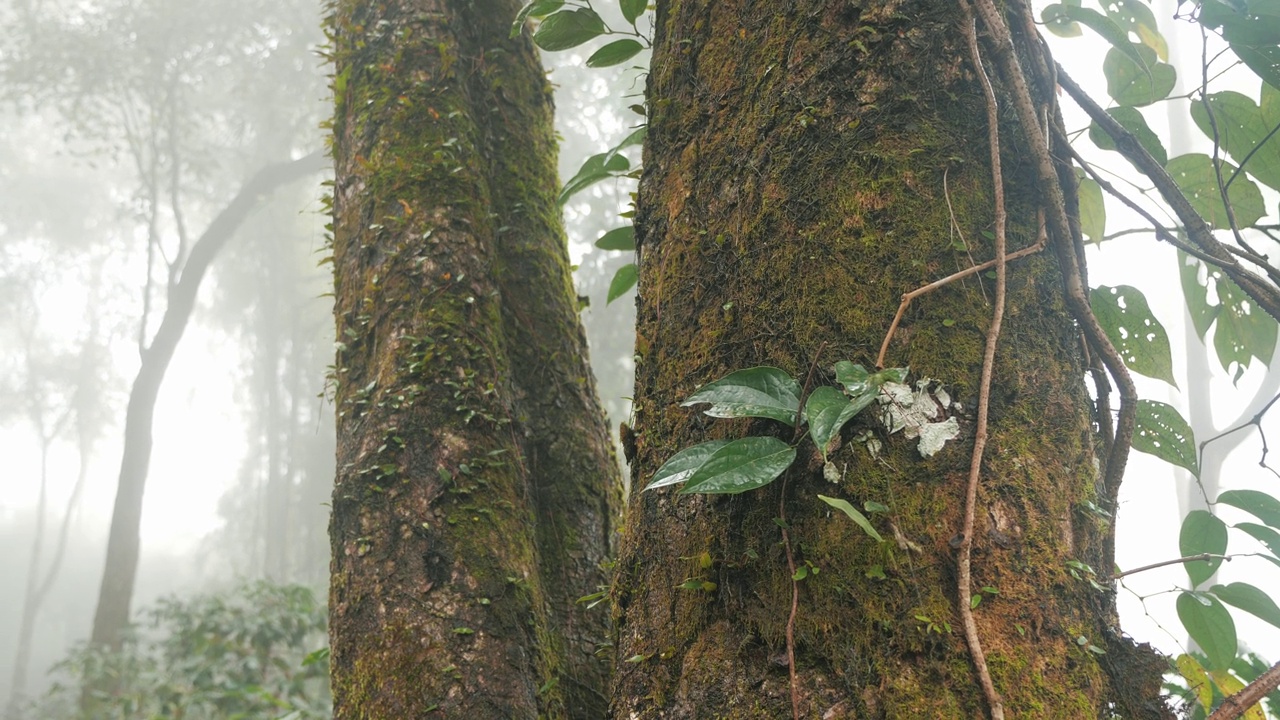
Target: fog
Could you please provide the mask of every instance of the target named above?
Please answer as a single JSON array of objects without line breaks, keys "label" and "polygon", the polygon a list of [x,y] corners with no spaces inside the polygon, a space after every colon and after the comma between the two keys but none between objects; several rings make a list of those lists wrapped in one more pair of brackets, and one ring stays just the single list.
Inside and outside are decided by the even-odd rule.
[{"label": "fog", "polygon": [[[326,245],[324,123],[330,112],[319,3],[300,0],[126,0],[29,2],[0,0],[0,340],[0,609],[0,707],[14,720],[51,687],[50,668],[88,639],[97,607],[125,443],[128,403],[142,373],[161,372],[140,526],[142,546],[130,605],[135,615],[165,596],[228,591],[261,579],[310,587],[322,605],[328,573],[327,504],[333,478],[333,418],[328,375],[334,344]],[[591,299],[584,313],[598,385],[614,431],[630,412],[633,309],[630,295],[606,307],[605,295],[614,271],[629,258],[591,247],[630,203],[631,180],[599,183],[567,204],[565,216],[579,293]],[[610,147],[642,119],[627,109],[644,87],[633,70],[586,70],[581,53],[546,55],[557,92],[562,177],[570,177],[586,157]],[[1137,462],[1125,492],[1161,498],[1122,522],[1119,559],[1130,566],[1171,557],[1176,553],[1178,496],[1167,465]],[[263,167],[287,167],[295,174],[268,187],[254,210],[243,214],[203,271],[194,251]],[[1169,611],[1129,597],[1125,628],[1171,652],[1183,641]],[[1243,395],[1218,371],[1219,424],[1248,406],[1252,391],[1270,382],[1257,367],[1242,380]],[[171,360],[155,366],[159,329],[173,313],[190,316]],[[1094,282],[1120,282],[1133,257],[1104,249]],[[204,273],[189,313],[174,300],[177,287]],[[1257,443],[1239,450],[1238,473],[1256,473]],[[1254,649],[1280,651],[1274,632],[1258,629]],[[1158,315],[1180,317],[1179,298],[1165,294]],[[1174,573],[1149,582],[1153,594],[1180,581]],[[298,646],[318,650],[325,642],[309,628]],[[1143,524],[1147,514],[1168,514],[1160,527]]]}]

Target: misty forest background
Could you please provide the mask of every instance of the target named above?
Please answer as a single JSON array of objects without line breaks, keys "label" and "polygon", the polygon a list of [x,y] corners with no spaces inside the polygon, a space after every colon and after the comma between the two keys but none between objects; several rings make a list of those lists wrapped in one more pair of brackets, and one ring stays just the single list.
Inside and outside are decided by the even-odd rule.
[{"label": "misty forest background", "polygon": [[[6,456],[0,476],[0,707],[17,718],[20,697],[36,698],[50,686],[49,668],[88,636],[95,609],[119,461],[127,400],[139,366],[139,348],[151,343],[193,242],[253,173],[266,164],[300,158],[325,147],[323,123],[331,113],[319,4],[304,0],[198,3],[187,0],[110,0],[103,2],[3,2],[0,10],[0,245],[0,444]],[[135,613],[174,593],[221,592],[234,605],[235,588],[256,578],[313,589],[321,611],[328,574],[328,501],[333,479],[333,408],[326,395],[334,342],[322,199],[324,172],[271,192],[215,259],[160,393],[155,420],[155,442],[142,525],[143,545],[134,600]],[[614,430],[629,410],[633,313],[630,297],[605,308],[608,283],[625,258],[590,246],[629,201],[627,180],[599,184],[565,207],[567,224],[600,391]],[[606,149],[630,112],[604,100],[627,82],[642,90],[623,70],[587,70],[578,56],[547,57],[558,92],[562,171],[571,176],[585,156]],[[138,613],[142,626],[201,616],[197,608],[168,603],[154,616]],[[26,649],[20,650],[24,609],[33,615]],[[311,651],[325,640],[312,633]]]},{"label": "misty forest background", "polygon": [[[331,107],[319,2],[315,0],[98,0],[0,0],[0,452],[0,716],[6,720],[70,713],[75,700],[50,671],[128,675],[139,695],[192,692],[162,668],[179,658],[193,672],[230,657],[220,675],[198,680],[217,716],[267,707],[293,718],[325,716],[323,607],[329,567],[328,504],[335,472],[331,374],[334,344],[324,170],[270,190],[213,260],[159,395],[142,530],[143,546],[132,603],[140,634],[128,663],[115,666],[81,651],[95,616],[131,388],[203,232],[261,167],[323,153]],[[629,206],[635,181],[616,177],[575,195],[563,209],[599,394],[615,433],[630,411],[634,309],[630,293],[606,307],[610,282],[629,257],[593,246]],[[643,119],[628,108],[642,100],[644,56],[617,68],[585,68],[587,51],[543,54],[556,94],[561,178],[571,178],[587,156],[607,150]],[[1276,372],[1261,378],[1260,362],[1245,381],[1265,401],[1280,383]],[[1196,345],[1187,372],[1210,374],[1207,349]],[[1180,298],[1173,297],[1162,311],[1181,314]],[[1173,557],[1176,541],[1153,555]],[[1274,660],[1280,648],[1255,648]],[[1258,409],[1245,398],[1242,417]],[[1172,482],[1166,507],[1177,506]]]}]

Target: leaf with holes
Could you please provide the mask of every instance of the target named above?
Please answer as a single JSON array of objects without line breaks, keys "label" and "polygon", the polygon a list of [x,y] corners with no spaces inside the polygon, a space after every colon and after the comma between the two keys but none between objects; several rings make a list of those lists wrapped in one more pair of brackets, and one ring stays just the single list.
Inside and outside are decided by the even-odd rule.
[{"label": "leaf with holes", "polygon": [[1264,545],[1276,559],[1280,561],[1280,532],[1267,526],[1249,522],[1240,522],[1231,527],[1243,531]]},{"label": "leaf with holes", "polygon": [[1269,595],[1253,585],[1241,582],[1235,582],[1228,585],[1215,585],[1209,590],[1217,597],[1224,602],[1259,618],[1280,629],[1280,608]]},{"label": "leaf with holes", "polygon": [[810,434],[825,460],[827,459],[827,451],[832,439],[838,435],[845,424],[874,401],[875,393],[865,393],[852,401],[833,386],[822,386],[815,389],[806,400],[804,411],[805,418],[810,430]]},{"label": "leaf with holes", "polygon": [[[1121,106],[1108,109],[1107,113],[1113,117],[1121,126],[1135,137],[1144,150],[1162,165],[1167,164],[1167,153],[1159,136],[1149,127],[1140,111],[1134,108]],[[1104,150],[1116,150],[1117,146],[1112,138],[1095,123],[1091,123],[1089,130],[1089,138],[1095,145]]]},{"label": "leaf with holes", "polygon": [[[1197,213],[1214,229],[1230,229],[1231,223],[1219,188],[1217,172],[1209,155],[1192,153],[1172,158],[1165,166],[1168,173],[1181,190]],[[1266,214],[1262,195],[1255,182],[1242,175],[1235,178],[1227,190],[1231,211],[1239,228],[1250,227]],[[1223,182],[1230,178],[1236,168],[1230,162],[1220,161]]]},{"label": "leaf with holes", "polygon": [[691,476],[717,451],[730,442],[727,440],[712,440],[695,445],[678,452],[667,460],[655,473],[650,482],[644,489],[646,491],[684,482]]},{"label": "leaf with holes", "polygon": [[1209,594],[1196,592],[1181,592],[1176,601],[1176,607],[1179,618],[1190,636],[1205,654],[1207,668],[1212,671],[1228,668],[1235,657],[1237,649],[1236,629],[1230,614],[1218,599]]},{"label": "leaf with holes", "polygon": [[[1221,555],[1225,554],[1228,542],[1227,528],[1224,522],[1205,510],[1193,510],[1186,515],[1182,523],[1179,538],[1179,549],[1182,556],[1186,557],[1204,554]],[[1219,557],[1206,561],[1190,561],[1183,564],[1194,588],[1209,579],[1222,564],[1223,559]]]},{"label": "leaf with holes", "polygon": [[[1202,101],[1192,102],[1191,114],[1197,126],[1211,141],[1216,137],[1219,145],[1252,176],[1274,189],[1280,189],[1280,144],[1271,137],[1272,130],[1280,123],[1280,118],[1275,117],[1277,108],[1274,98],[1280,91],[1263,84],[1263,106],[1259,107],[1250,97],[1232,90],[1211,94]],[[1224,182],[1231,178],[1224,175]]]},{"label": "leaf with holes", "polygon": [[[1109,42],[1115,50],[1125,54],[1133,62],[1145,68],[1149,65],[1145,55],[1139,53],[1139,49],[1145,49],[1130,42],[1125,31],[1109,18],[1091,9],[1072,4],[1054,4],[1046,7],[1041,16],[1047,24],[1063,25],[1072,22],[1084,25],[1093,30]],[[1151,59],[1154,60],[1155,53],[1151,52]]]},{"label": "leaf with holes", "polygon": [[634,226],[628,226],[613,229],[607,232],[595,242],[595,247],[605,250],[635,251],[634,230]]},{"label": "leaf with holes", "polygon": [[1156,456],[1178,466],[1185,468],[1198,477],[1199,470],[1194,435],[1193,431],[1175,407],[1158,401],[1139,399],[1136,410],[1136,427],[1132,443],[1133,449]]},{"label": "leaf with holes", "polygon": [[1116,48],[1109,50],[1104,59],[1103,70],[1107,83],[1108,94],[1120,105],[1134,107],[1144,106],[1166,98],[1172,90],[1176,82],[1176,70],[1170,65],[1156,61],[1155,51],[1143,46],[1131,46],[1144,62],[1135,62],[1129,54]]},{"label": "leaf with holes", "polygon": [[722,418],[749,417],[771,418],[792,426],[796,423],[799,406],[800,388],[796,380],[778,368],[763,366],[733,372],[720,379],[703,386],[681,404],[684,407],[705,403],[712,405],[704,411],[709,416]]},{"label": "leaf with holes", "polygon": [[1159,60],[1168,61],[1168,44],[1158,29],[1158,23],[1152,10],[1145,0],[1114,0],[1103,4],[1108,18],[1114,22],[1123,32],[1130,33],[1139,38],[1140,43],[1154,50]]},{"label": "leaf with holes", "polygon": [[1280,529],[1280,500],[1266,493],[1255,490],[1230,490],[1220,494],[1217,499],[1218,503],[1229,505],[1248,512],[1261,520],[1267,525],[1273,528]]},{"label": "leaf with holes", "polygon": [[1075,168],[1078,180],[1079,221],[1083,235],[1095,243],[1101,243],[1104,239],[1106,220],[1105,206],[1101,186],[1086,174],[1081,168]]},{"label": "leaf with holes", "polygon": [[1145,376],[1163,380],[1176,387],[1172,365],[1170,344],[1166,331],[1152,313],[1144,294],[1134,287],[1123,285],[1113,287],[1101,286],[1090,291],[1090,303],[1097,320],[1129,369]]},{"label": "leaf with holes", "polygon": [[735,494],[758,488],[771,483],[791,465],[796,456],[796,450],[774,437],[749,437],[732,441],[715,451],[688,479],[681,493],[722,494]]},{"label": "leaf with holes", "polygon": [[1216,318],[1214,346],[1222,367],[1229,372],[1232,362],[1237,365],[1232,379],[1237,382],[1255,357],[1268,367],[1277,344],[1277,322],[1257,306],[1234,281],[1215,270],[1212,274],[1221,309]]},{"label": "leaf with holes", "polygon": [[1201,272],[1205,271],[1205,263],[1179,250],[1177,254],[1179,265],[1180,281],[1187,308],[1198,337],[1204,342],[1207,333],[1221,311],[1221,305],[1209,304],[1209,287],[1214,281],[1212,273],[1206,273],[1207,283],[1201,283],[1199,279]]},{"label": "leaf with holes", "polygon": [[819,494],[817,497],[824,502],[834,508],[844,513],[868,535],[879,542],[883,542],[883,538],[875,529],[864,515],[845,500],[826,496]]},{"label": "leaf with holes", "polygon": [[1271,86],[1280,88],[1280,27],[1274,20],[1275,11],[1267,12],[1267,6],[1275,7],[1272,3],[1255,0],[1249,3],[1235,2],[1226,3],[1219,0],[1201,0],[1199,21],[1202,26],[1209,28],[1220,28],[1222,37],[1244,64]]},{"label": "leaf with holes", "polygon": [[634,263],[628,263],[617,270],[611,281],[610,286],[607,292],[606,304],[609,304],[620,297],[625,294],[635,286],[638,280],[637,267]]},{"label": "leaf with holes", "polygon": [[605,33],[606,29],[604,22],[597,13],[587,8],[578,8],[559,12],[549,15],[542,21],[533,37],[535,44],[540,48],[547,51],[557,51],[573,48]]}]

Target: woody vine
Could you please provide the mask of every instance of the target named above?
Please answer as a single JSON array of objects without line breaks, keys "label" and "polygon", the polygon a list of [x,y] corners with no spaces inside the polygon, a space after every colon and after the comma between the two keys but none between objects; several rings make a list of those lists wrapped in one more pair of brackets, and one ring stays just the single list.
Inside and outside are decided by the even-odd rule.
[{"label": "woody vine", "polygon": [[[1177,77],[1151,6],[1135,1],[1101,3],[1097,10],[1073,1],[1046,7],[1037,19],[1026,0],[1007,3],[1003,13],[992,0],[960,0],[966,15],[970,67],[985,92],[994,200],[994,257],[905,295],[897,316],[890,320],[875,371],[845,361],[833,367],[838,385],[815,387],[774,367],[745,368],[702,387],[683,404],[710,405],[706,415],[771,419],[792,429],[790,442],[771,435],[705,442],[678,451],[646,483],[648,492],[682,484],[681,493],[742,493],[784,478],[805,436],[813,441],[827,475],[840,473],[826,457],[847,423],[865,412],[886,428],[919,437],[921,454],[936,452],[961,430],[947,411],[946,378],[907,383],[907,368],[886,368],[890,339],[911,300],[970,274],[988,273],[995,285],[978,397],[962,527],[956,532],[956,604],[967,646],[992,719],[1004,718],[1003,701],[989,674],[972,612],[998,588],[971,588],[970,554],[996,346],[999,342],[1007,265],[1030,253],[1052,251],[1064,276],[1063,296],[1081,335],[1096,396],[1096,423],[1103,442],[1099,518],[1112,520],[1130,449],[1150,453],[1199,477],[1202,448],[1177,408],[1140,397],[1130,372],[1174,383],[1169,337],[1138,289],[1127,286],[1089,288],[1084,246],[1106,239],[1105,193],[1144,219],[1143,231],[1177,248],[1183,261],[1182,286],[1196,331],[1203,340],[1212,328],[1219,359],[1239,377],[1255,358],[1269,363],[1275,348],[1280,307],[1280,268],[1269,259],[1266,244],[1280,242],[1276,227],[1266,225],[1262,186],[1280,192],[1280,8],[1273,0],[1180,2],[1178,19],[1196,24],[1204,41],[1200,85],[1189,94],[1191,118],[1213,143],[1213,154],[1184,154],[1171,158],[1140,110],[1169,100]],[[1216,720],[1241,716],[1280,684],[1280,663],[1270,669],[1236,661],[1239,644],[1231,612],[1246,612],[1280,628],[1280,609],[1260,588],[1241,582],[1200,588],[1229,557],[1255,554],[1280,568],[1280,499],[1258,490],[1231,490],[1206,498],[1210,506],[1232,506],[1260,520],[1228,524],[1211,511],[1195,510],[1183,520],[1177,557],[1190,581],[1176,601],[1179,619],[1200,650],[1175,659],[1186,705]],[[540,21],[533,40],[545,50],[564,50],[610,36],[586,61],[592,68],[626,63],[650,45],[640,26],[645,0],[618,0],[628,29],[610,28],[588,1],[535,0],[524,7],[512,28],[517,34],[529,17]],[[1042,225],[1038,241],[1027,248],[1007,249],[995,83],[1010,104],[1040,184]],[[1111,45],[1103,65],[1111,108],[1097,104],[1047,52],[1039,28],[1067,37],[1091,31]],[[639,176],[623,151],[644,141],[643,124],[607,152],[591,156],[563,189],[560,202],[606,178]],[[1085,144],[1120,153],[1153,190],[1123,193],[1075,146]],[[799,583],[817,569],[795,563],[787,533],[785,493],[777,516],[794,589],[787,639],[794,717],[799,717],[792,634]],[[884,541],[871,518],[885,506],[870,500],[861,511],[840,498],[818,497],[862,527],[871,541]],[[1214,90],[1218,72],[1236,66],[1249,69],[1260,89],[1258,102],[1239,92]],[[1114,547],[1107,547],[1105,568],[1074,567],[1071,572],[1100,585],[1149,568],[1114,569]],[[1058,88],[1090,118],[1087,132],[1069,128],[1057,103]],[[634,251],[634,231],[625,225],[604,234],[596,243],[605,250]],[[614,277],[607,300],[619,298],[636,283],[636,267],[628,264]],[[1227,552],[1231,538],[1233,549],[1256,540],[1258,551]],[[1258,429],[1269,404],[1247,424]],[[1225,49],[1211,59],[1208,48],[1215,43]],[[687,589],[707,589],[694,577]],[[1081,637],[1088,650],[1104,652]]]}]

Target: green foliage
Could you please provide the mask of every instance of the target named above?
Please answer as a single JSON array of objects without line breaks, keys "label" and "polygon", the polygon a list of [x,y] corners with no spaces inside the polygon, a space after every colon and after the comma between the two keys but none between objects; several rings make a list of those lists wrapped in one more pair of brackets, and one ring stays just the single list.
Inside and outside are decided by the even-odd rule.
[{"label": "green foliage", "polygon": [[1154,455],[1172,464],[1185,468],[1193,474],[1199,476],[1199,465],[1193,430],[1174,407],[1162,402],[1143,399],[1137,403],[1136,421],[1137,425],[1132,442],[1133,449]]},{"label": "green foliage", "polygon": [[[1183,557],[1205,554],[1221,556],[1226,552],[1228,541],[1227,526],[1218,518],[1205,510],[1192,510],[1183,520],[1179,537],[1179,548]],[[1184,567],[1194,588],[1207,580],[1216,572],[1223,562],[1222,557],[1216,557],[1205,561],[1194,561],[1185,563]]]},{"label": "green foliage", "polygon": [[1100,286],[1090,292],[1090,302],[1095,316],[1129,369],[1146,376],[1163,380],[1176,387],[1173,371],[1170,343],[1165,329],[1154,316],[1144,295],[1134,287],[1123,285],[1114,287]]},{"label": "green foliage", "polygon": [[[277,586],[261,581],[227,593],[200,596],[189,599],[167,598],[143,613],[147,621],[136,627],[118,652],[85,646],[75,650],[55,668],[62,677],[35,709],[35,716],[47,720],[65,720],[109,717],[124,720],[151,720],[155,718],[182,718],[186,720],[225,720],[231,718],[288,718],[294,720],[329,718],[327,650],[308,652],[325,642],[326,612],[309,589],[298,586]],[[82,687],[112,688],[96,698],[91,716],[82,715],[77,705]]]}]

